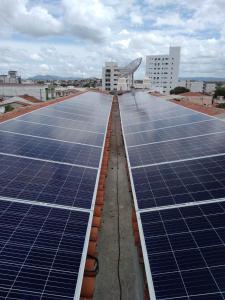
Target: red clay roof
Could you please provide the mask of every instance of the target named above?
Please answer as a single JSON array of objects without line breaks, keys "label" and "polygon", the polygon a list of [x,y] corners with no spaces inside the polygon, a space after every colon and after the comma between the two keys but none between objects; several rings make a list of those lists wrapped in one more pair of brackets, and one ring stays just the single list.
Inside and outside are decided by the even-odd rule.
[{"label": "red clay roof", "polygon": [[20,95],[18,96],[33,103],[41,103],[42,101],[32,96],[28,95]]},{"label": "red clay roof", "polygon": [[193,103],[185,101],[182,100],[178,102],[175,100],[170,100],[170,101],[183,106],[199,112],[205,113],[205,114],[213,116],[216,115],[223,113],[223,110],[221,109],[215,109],[215,107],[207,107],[203,106]]},{"label": "red clay roof", "polygon": [[188,97],[194,96],[192,97],[197,96],[203,96],[203,94],[199,92],[187,92],[185,93],[179,94],[179,96],[190,96]]}]

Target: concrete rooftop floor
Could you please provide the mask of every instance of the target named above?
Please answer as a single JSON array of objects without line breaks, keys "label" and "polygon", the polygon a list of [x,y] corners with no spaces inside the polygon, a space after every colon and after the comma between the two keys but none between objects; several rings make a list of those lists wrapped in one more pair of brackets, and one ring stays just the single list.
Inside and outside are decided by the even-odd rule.
[{"label": "concrete rooftop floor", "polygon": [[117,99],[113,102],[112,115],[112,134],[110,146],[110,158],[105,191],[105,198],[102,223],[98,244],[99,274],[97,275],[95,287],[94,300],[127,300],[136,299],[134,300],[144,299],[144,291],[143,266],[140,265],[136,246],[135,246],[132,228],[132,208],[133,204],[132,193],[129,192],[129,184],[126,167],[126,158],[122,135],[119,108]]}]

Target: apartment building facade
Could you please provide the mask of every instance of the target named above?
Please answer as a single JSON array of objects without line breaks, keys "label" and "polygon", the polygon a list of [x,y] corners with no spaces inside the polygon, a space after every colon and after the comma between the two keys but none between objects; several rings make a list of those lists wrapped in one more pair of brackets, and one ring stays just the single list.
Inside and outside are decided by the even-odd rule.
[{"label": "apartment building facade", "polygon": [[176,87],[178,82],[179,71],[180,63],[180,53],[181,47],[170,47],[168,55],[150,55],[146,57],[146,75],[150,80],[151,85],[151,89],[152,89],[165,94],[169,94],[170,90]]},{"label": "apartment building facade", "polygon": [[105,66],[102,69],[102,89],[108,91],[118,90],[117,89],[117,85],[118,81],[119,71],[118,64],[115,62],[105,62]]}]

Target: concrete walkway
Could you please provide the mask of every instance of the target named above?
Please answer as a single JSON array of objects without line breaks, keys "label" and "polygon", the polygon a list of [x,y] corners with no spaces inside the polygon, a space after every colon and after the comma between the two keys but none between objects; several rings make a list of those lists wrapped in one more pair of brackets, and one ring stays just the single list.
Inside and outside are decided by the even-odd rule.
[{"label": "concrete walkway", "polygon": [[130,193],[126,169],[126,159],[121,130],[119,109],[117,101],[113,105],[113,112],[112,117],[113,123],[110,150],[110,158],[108,174],[106,184],[105,202],[103,214],[103,222],[98,243],[99,263],[100,270],[96,280],[94,300],[139,300],[143,300],[144,285],[143,282],[143,270],[139,263],[137,251],[134,242],[131,219],[132,198]]}]

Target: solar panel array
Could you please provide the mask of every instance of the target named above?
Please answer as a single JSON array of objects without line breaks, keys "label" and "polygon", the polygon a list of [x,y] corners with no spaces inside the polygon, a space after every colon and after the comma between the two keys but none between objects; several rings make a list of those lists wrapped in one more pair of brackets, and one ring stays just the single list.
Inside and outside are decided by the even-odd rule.
[{"label": "solar panel array", "polygon": [[119,98],[121,116],[123,132],[139,229],[150,296],[151,300],[158,299],[182,300],[225,299],[225,139],[225,122],[220,120],[186,108],[142,92],[138,92],[134,94],[125,94]]},{"label": "solar panel array", "polygon": [[90,92],[69,99],[37,110],[9,121],[0,123],[0,242],[0,299],[23,299],[62,300],[79,299],[94,207],[106,133],[112,100],[110,96],[98,93]]}]

